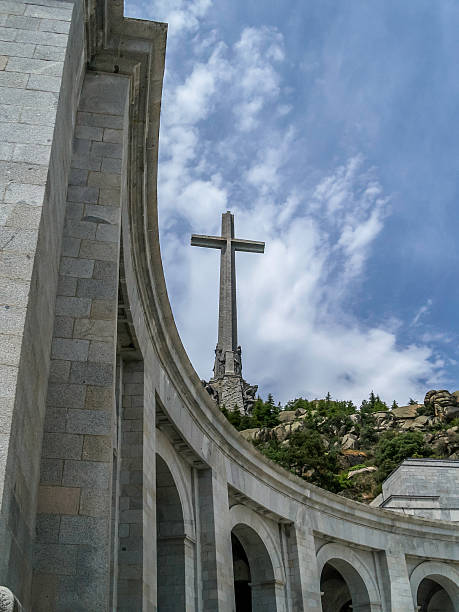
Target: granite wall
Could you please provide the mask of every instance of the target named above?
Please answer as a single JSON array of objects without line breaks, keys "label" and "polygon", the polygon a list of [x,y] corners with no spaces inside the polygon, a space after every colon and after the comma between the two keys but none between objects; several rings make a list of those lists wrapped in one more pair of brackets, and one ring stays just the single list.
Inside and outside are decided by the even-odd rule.
[{"label": "granite wall", "polygon": [[85,60],[84,19],[82,2],[66,2],[1,0],[0,5],[0,420],[0,481],[1,501],[0,530],[2,545],[0,560],[0,582],[9,584],[23,601],[30,601],[32,541],[34,537],[39,468],[55,302],[73,129]]}]

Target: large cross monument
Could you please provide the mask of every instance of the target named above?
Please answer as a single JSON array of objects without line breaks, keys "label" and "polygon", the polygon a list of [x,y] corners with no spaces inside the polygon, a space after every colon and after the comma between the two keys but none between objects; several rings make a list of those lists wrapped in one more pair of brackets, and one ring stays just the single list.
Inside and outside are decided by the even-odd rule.
[{"label": "large cross monument", "polygon": [[241,251],[259,253],[264,253],[264,242],[251,241],[234,238],[234,215],[229,211],[222,214],[222,225],[221,236],[192,235],[190,245],[211,248],[220,249],[221,253],[220,274],[220,286],[218,340],[215,352],[214,376],[206,387],[211,394],[215,396],[219,403],[229,409],[237,408],[242,412],[249,411],[254,400],[254,396],[257,388],[249,385],[242,379],[241,349],[237,342],[236,274],[235,269],[235,251]]}]

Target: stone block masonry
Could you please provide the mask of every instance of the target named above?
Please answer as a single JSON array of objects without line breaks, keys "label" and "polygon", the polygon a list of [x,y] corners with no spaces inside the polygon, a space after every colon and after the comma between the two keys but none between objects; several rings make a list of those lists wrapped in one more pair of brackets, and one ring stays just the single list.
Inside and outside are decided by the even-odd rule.
[{"label": "stone block masonry", "polygon": [[382,493],[370,505],[389,509],[407,514],[416,515],[444,521],[459,521],[459,460],[407,459],[383,482]]},{"label": "stone block masonry", "polygon": [[25,606],[29,605],[32,570],[32,540],[34,535],[39,464],[57,282],[72,136],[84,65],[83,7],[80,2],[61,2],[53,9],[48,0],[25,1],[1,0],[0,5],[0,412],[0,489],[1,495],[0,532],[1,536],[0,583],[9,585]]},{"label": "stone block masonry", "polygon": [[[119,172],[103,172],[102,166],[104,159],[121,159],[123,154],[123,128],[129,82],[124,77],[88,73],[83,84],[80,106],[75,132],[76,136],[69,180],[56,302],[54,334],[51,349],[51,373],[49,381],[38,504],[38,522],[43,525],[57,520],[56,531],[42,530],[35,545],[34,583],[36,595],[33,606],[36,612],[52,609],[107,610],[109,597],[110,519],[112,502],[113,436],[115,425],[115,384],[116,326],[121,196]],[[118,142],[102,147],[106,122],[111,125],[109,137],[118,132]],[[105,112],[107,98],[113,107],[113,97],[120,102],[110,115]],[[141,432],[123,434],[124,444],[129,443],[129,435],[141,436]],[[106,196],[106,184],[110,184],[110,200]],[[121,497],[120,504],[129,504],[129,498]],[[120,516],[129,509],[122,506]]]},{"label": "stone block masonry", "polygon": [[122,403],[121,430],[119,501],[118,541],[117,612],[134,612],[142,609],[143,589],[143,548],[144,544],[143,531],[143,433],[144,380],[143,362],[134,361],[123,364],[122,372],[123,388]]}]

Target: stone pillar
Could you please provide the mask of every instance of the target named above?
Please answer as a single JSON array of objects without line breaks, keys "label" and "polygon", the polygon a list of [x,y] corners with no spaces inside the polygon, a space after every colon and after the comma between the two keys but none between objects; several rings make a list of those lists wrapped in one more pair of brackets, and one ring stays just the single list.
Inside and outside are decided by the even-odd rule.
[{"label": "stone pillar", "polygon": [[109,605],[111,498],[113,459],[113,435],[115,423],[115,367],[118,295],[122,146],[128,88],[128,80],[123,76],[87,73],[81,94],[67,198],[65,227],[55,310],[55,325],[51,354],[51,364],[43,442],[35,553],[34,580],[38,588],[33,612],[61,610],[107,610]]},{"label": "stone pillar", "polygon": [[391,608],[391,612],[415,612],[415,607],[413,601],[405,555],[401,552],[387,550],[385,557],[387,565],[387,570],[390,587]]},{"label": "stone pillar", "polygon": [[200,544],[202,579],[202,600],[203,612],[234,612],[234,585],[232,559],[232,552],[229,513],[228,491],[226,480],[213,469],[199,470],[198,483],[198,503],[200,523]]},{"label": "stone pillar", "polygon": [[285,589],[285,585],[274,580],[270,580],[259,583],[251,583],[252,600],[253,604],[252,608],[252,612],[286,612]]},{"label": "stone pillar", "polygon": [[[188,612],[194,612],[195,608],[195,566],[194,562],[195,548],[195,542],[185,535],[170,535],[157,537],[158,559],[158,609],[162,612],[174,612],[179,609]],[[177,592],[177,584],[185,586],[175,598],[171,598],[170,592]],[[141,609],[132,607],[132,611],[137,611]]]},{"label": "stone pillar", "polygon": [[292,604],[291,609],[295,611],[314,612],[321,612],[320,577],[318,572],[314,538],[311,528],[302,526],[302,521],[299,521],[287,531],[288,566],[290,575],[292,599]]},{"label": "stone pillar", "polygon": [[143,584],[143,424],[144,386],[143,361],[128,361],[123,364],[123,390],[121,424],[121,438],[119,458],[120,468],[119,524],[118,529],[119,542],[118,555],[118,583],[117,612],[135,612],[142,609]]},{"label": "stone pillar", "polygon": [[196,546],[196,542],[185,535],[184,542],[185,570],[185,594],[186,612],[195,612],[195,588],[196,584],[195,567]]},{"label": "stone pillar", "polygon": [[135,418],[140,418],[141,411],[143,415],[143,530],[146,535],[143,539],[143,597],[142,612],[156,612],[157,598],[157,534],[156,505],[156,404],[157,400],[155,392],[154,369],[158,365],[153,361],[149,361],[147,356],[144,363],[144,399],[143,406],[133,406]]}]

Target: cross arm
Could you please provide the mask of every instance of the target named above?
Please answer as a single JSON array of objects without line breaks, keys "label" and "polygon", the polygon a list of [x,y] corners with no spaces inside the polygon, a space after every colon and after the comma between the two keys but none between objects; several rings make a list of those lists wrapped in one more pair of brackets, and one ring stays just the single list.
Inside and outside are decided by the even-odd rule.
[{"label": "cross arm", "polygon": [[191,237],[191,245],[194,246],[221,249],[226,245],[226,239],[219,237],[203,235],[199,235],[193,234]]},{"label": "cross arm", "polygon": [[241,251],[257,253],[264,253],[265,243],[263,242],[254,241],[239,239],[232,239],[232,245],[236,251]]}]

